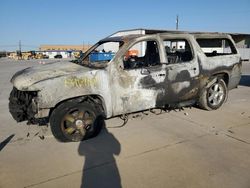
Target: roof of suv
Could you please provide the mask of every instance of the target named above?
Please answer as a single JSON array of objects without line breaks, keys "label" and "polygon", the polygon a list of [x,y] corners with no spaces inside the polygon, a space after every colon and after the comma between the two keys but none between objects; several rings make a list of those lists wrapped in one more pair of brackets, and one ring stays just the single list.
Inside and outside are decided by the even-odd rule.
[{"label": "roof of suv", "polygon": [[115,42],[123,41],[132,40],[139,37],[152,35],[169,36],[173,35],[177,36],[181,36],[190,35],[195,37],[196,38],[229,38],[229,35],[225,33],[213,33],[189,32],[176,32],[172,31],[174,32],[162,32],[150,34],[132,34],[121,36],[113,36],[105,38],[99,41],[102,42],[110,42],[114,41]]}]

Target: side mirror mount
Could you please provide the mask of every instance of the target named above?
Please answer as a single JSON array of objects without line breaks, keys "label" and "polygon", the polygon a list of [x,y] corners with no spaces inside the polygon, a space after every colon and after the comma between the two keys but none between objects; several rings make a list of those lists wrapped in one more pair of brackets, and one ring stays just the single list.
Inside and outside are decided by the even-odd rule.
[{"label": "side mirror mount", "polygon": [[128,57],[124,55],[123,57],[123,61],[128,61]]},{"label": "side mirror mount", "polygon": [[141,70],[141,74],[144,75],[149,75],[150,73],[149,69],[145,68],[142,68]]}]

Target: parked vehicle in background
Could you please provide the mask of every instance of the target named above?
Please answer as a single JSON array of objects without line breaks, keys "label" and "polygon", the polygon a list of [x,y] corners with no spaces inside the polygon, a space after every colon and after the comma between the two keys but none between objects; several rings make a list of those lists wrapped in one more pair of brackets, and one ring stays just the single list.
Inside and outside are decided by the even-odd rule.
[{"label": "parked vehicle in background", "polygon": [[36,53],[35,59],[48,59],[50,57],[46,55],[41,53]]},{"label": "parked vehicle in background", "polygon": [[53,57],[55,58],[62,58],[62,55],[58,54]]},{"label": "parked vehicle in background", "polygon": [[[25,69],[16,73],[11,80],[14,87],[10,95],[9,109],[14,119],[19,122],[27,120],[31,123],[50,122],[52,133],[59,141],[80,141],[97,135],[102,127],[103,119],[154,108],[163,108],[180,107],[195,104],[206,110],[215,110],[221,107],[226,100],[229,90],[236,88],[239,83],[241,75],[241,63],[240,56],[230,36],[222,33],[181,33],[158,33],[147,35],[130,35],[118,37],[109,37],[100,41],[87,51],[84,56],[73,62],[58,62]],[[102,58],[93,58],[93,54],[101,51],[109,52],[113,55]]]},{"label": "parked vehicle in background", "polygon": [[22,52],[19,51],[15,52],[10,52],[8,57],[15,60],[22,60],[37,59],[47,59],[50,57],[46,55],[41,53],[42,52],[38,52],[38,53],[34,51]]}]

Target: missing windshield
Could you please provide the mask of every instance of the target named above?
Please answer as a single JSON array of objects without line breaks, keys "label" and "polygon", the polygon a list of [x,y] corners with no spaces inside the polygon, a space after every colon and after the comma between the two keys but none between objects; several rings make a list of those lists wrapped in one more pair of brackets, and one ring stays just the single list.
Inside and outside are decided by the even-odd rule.
[{"label": "missing windshield", "polygon": [[118,51],[123,44],[124,43],[120,41],[118,42],[113,42],[107,41],[109,42],[102,42],[98,43],[95,45],[88,51],[85,54],[82,58],[83,59],[79,59],[79,63],[86,66],[99,68],[106,67],[107,63],[111,61],[115,56]]}]

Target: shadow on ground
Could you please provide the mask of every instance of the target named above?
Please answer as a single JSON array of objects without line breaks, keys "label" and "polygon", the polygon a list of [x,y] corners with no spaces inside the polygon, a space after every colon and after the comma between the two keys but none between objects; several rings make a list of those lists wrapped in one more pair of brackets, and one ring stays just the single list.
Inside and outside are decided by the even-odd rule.
[{"label": "shadow on ground", "polygon": [[242,74],[241,79],[239,84],[242,86],[246,86],[250,87],[250,75],[243,75]]},{"label": "shadow on ground", "polygon": [[84,156],[85,161],[84,163],[82,175],[82,181],[81,188],[110,188],[112,187],[117,188],[121,188],[121,181],[119,172],[114,155],[119,155],[121,149],[120,144],[116,138],[104,127],[99,135],[93,139],[87,140],[80,143],[78,150],[79,155]]},{"label": "shadow on ground", "polygon": [[0,151],[8,144],[15,135],[16,134],[13,134],[11,135],[3,141],[0,143]]}]

